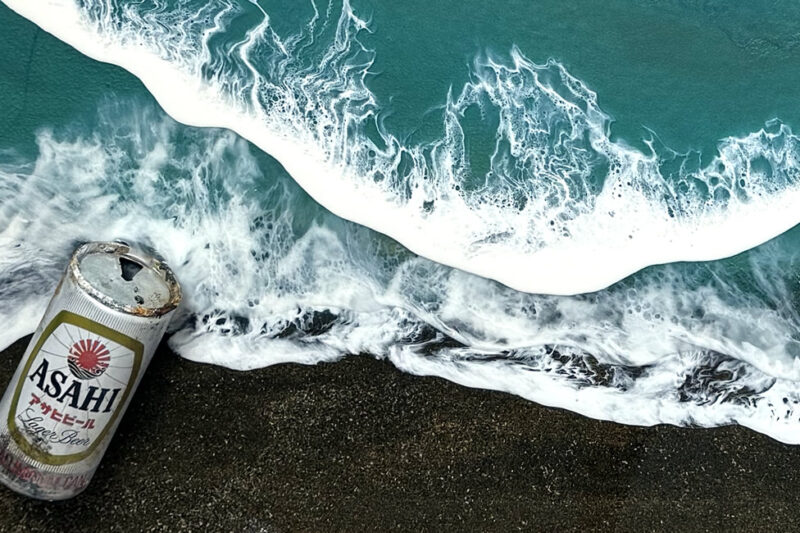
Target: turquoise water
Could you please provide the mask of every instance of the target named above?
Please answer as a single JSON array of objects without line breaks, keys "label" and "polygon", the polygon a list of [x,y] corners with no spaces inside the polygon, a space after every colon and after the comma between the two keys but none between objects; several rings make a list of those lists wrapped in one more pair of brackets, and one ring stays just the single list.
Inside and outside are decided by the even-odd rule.
[{"label": "turquoise water", "polygon": [[466,81],[467,67],[477,52],[488,50],[504,57],[515,44],[530,59],[540,64],[553,57],[598,93],[600,106],[616,120],[612,133],[636,144],[649,127],[674,150],[712,149],[717,139],[754,132],[775,116],[795,125],[800,116],[796,102],[800,71],[800,59],[796,54],[799,7],[796,2],[652,1],[618,0],[600,3],[590,0],[566,2],[544,1],[503,2],[502,7],[482,2],[434,2],[416,1],[396,3],[355,2],[354,8],[371,20],[376,32],[364,41],[376,50],[376,70],[381,73],[371,85],[379,96],[393,97],[397,127],[413,131],[420,113],[441,103],[440,97],[450,85],[457,87]]},{"label": "turquoise water", "polygon": [[555,2],[331,2],[114,2],[57,0],[47,12],[12,0],[0,9],[0,97],[3,101],[0,158],[0,313],[7,326],[1,346],[33,330],[71,249],[82,240],[122,238],[146,242],[164,253],[182,281],[187,302],[173,326],[172,347],[187,358],[244,369],[289,361],[312,363],[364,352],[385,358],[411,373],[438,375],[471,386],[499,389],[592,416],[634,424],[743,424],[787,442],[800,442],[798,263],[800,180],[800,142],[792,131],[800,126],[795,97],[800,79],[795,4],[775,2]]}]

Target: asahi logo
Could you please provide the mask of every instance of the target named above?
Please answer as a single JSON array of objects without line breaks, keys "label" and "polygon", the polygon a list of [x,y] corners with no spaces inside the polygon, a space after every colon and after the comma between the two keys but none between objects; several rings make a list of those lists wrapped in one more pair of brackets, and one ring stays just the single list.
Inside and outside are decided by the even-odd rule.
[{"label": "asahi logo", "polygon": [[77,378],[85,380],[98,377],[103,374],[109,365],[110,353],[106,346],[98,340],[86,339],[82,339],[74,343],[69,352],[68,358],[68,364],[70,372]]},{"label": "asahi logo", "polygon": [[47,327],[33,349],[15,391],[8,423],[17,444],[36,459],[49,464],[63,464],[76,461],[88,455],[103,438],[118,415],[138,375],[143,349],[141,343],[107,327],[63,310]]}]

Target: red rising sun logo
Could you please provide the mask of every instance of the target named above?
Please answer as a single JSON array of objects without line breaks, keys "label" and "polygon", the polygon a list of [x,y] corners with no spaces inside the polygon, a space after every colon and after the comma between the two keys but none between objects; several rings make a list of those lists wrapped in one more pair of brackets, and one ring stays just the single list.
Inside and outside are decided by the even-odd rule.
[{"label": "red rising sun logo", "polygon": [[68,366],[72,374],[76,377],[84,380],[98,377],[104,373],[109,364],[109,350],[99,340],[92,340],[84,339],[75,343],[70,350],[68,357]]}]

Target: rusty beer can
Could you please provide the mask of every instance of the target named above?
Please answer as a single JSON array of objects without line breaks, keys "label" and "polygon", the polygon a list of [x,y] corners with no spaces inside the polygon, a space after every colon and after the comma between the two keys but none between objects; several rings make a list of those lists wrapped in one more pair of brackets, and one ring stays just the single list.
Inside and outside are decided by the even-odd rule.
[{"label": "rusty beer can", "polygon": [[0,481],[21,494],[43,500],[60,500],[75,496],[88,485],[181,298],[180,287],[168,266],[151,255],[119,242],[96,242],[82,245],[73,255],[66,271],[0,403]]}]

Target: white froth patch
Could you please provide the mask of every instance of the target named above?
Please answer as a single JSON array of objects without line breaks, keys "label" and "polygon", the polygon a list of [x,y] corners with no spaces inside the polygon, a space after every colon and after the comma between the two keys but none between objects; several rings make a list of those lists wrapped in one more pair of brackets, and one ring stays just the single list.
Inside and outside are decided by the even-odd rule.
[{"label": "white froth patch", "polygon": [[790,444],[800,444],[800,412],[797,383],[789,380],[779,380],[764,394],[760,395],[755,405],[728,403],[709,405],[680,402],[675,393],[675,386],[691,368],[685,366],[687,362],[682,356],[665,358],[661,365],[647,376],[638,380],[632,389],[624,390],[602,386],[582,387],[544,372],[532,372],[526,368],[503,361],[460,361],[457,353],[444,358],[422,357],[405,348],[392,348],[388,357],[400,369],[416,375],[438,376],[466,386],[507,392],[547,406],[566,409],[594,418],[632,425],[649,426],[660,424],[686,425],[691,424],[704,427],[739,424]]}]

